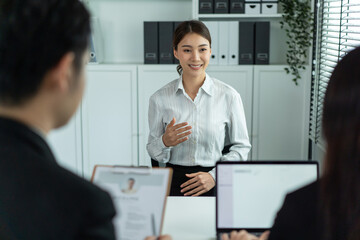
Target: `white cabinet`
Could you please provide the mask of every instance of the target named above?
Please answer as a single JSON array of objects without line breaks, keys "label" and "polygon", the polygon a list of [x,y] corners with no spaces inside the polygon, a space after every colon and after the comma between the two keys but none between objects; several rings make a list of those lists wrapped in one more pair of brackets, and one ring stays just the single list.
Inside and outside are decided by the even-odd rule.
[{"label": "white cabinet", "polygon": [[151,164],[150,157],[147,152],[146,147],[147,142],[149,133],[148,118],[148,114],[149,100],[150,96],[156,91],[165,85],[173,80],[177,79],[179,76],[176,70],[176,65],[138,65],[138,94],[139,108],[139,165],[144,166],[150,166]]},{"label": "white cabinet", "polygon": [[[148,108],[150,96],[156,91],[171,81],[180,77],[176,71],[176,65],[140,65],[138,69],[139,99],[139,161],[140,165],[150,166],[150,158],[146,150],[146,146],[149,134],[148,117]],[[235,88],[241,95],[244,106],[249,135],[251,131],[251,118],[252,96],[252,90],[253,68],[252,66],[209,66],[207,72],[209,75],[226,83]]]},{"label": "white cabinet", "polygon": [[137,103],[136,66],[132,65],[128,66],[110,65],[93,65],[88,67],[88,81],[82,107],[82,124],[83,146],[84,176],[88,177],[91,175],[94,165],[98,164],[115,165],[138,165],[137,148]]},{"label": "white cabinet", "polygon": [[253,154],[252,156],[253,160],[303,160],[307,159],[308,145],[308,125],[310,90],[310,70],[302,71],[302,77],[297,87],[292,81],[292,75],[287,75],[283,68],[287,66],[280,66],[254,66],[253,127]]},{"label": "white cabinet", "polygon": [[66,126],[50,133],[48,140],[51,147],[59,164],[79,175],[90,179],[94,165],[98,164],[113,165],[138,165],[138,147],[137,130],[138,126],[137,105],[137,92],[136,65],[130,65],[120,66],[118,65],[89,65],[87,69],[87,82],[84,97],[80,107],[75,115]]},{"label": "white cabinet", "polygon": [[72,118],[67,125],[55,130],[51,131],[47,139],[50,146],[54,154],[57,161],[60,165],[77,174],[82,176],[83,172],[82,155],[82,147],[81,124],[81,112],[80,107]]}]

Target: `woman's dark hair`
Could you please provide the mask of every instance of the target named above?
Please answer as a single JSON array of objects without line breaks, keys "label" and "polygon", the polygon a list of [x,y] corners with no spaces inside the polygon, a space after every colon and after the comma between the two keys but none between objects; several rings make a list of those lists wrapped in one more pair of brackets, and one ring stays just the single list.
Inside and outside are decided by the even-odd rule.
[{"label": "woman's dark hair", "polygon": [[47,71],[54,67],[67,52],[73,52],[75,56],[74,64],[75,73],[79,71],[83,60],[82,57],[88,47],[90,30],[90,14],[79,0],[2,0],[0,2],[0,103],[7,105],[18,105],[36,94]]},{"label": "woman's dark hair", "polygon": [[359,47],[348,53],[336,66],[329,81],[325,96],[322,124],[327,147],[325,158],[325,165],[324,174],[321,184],[321,201],[324,212],[325,225],[323,230],[325,234],[325,239],[360,240],[360,49]]},{"label": "woman's dark hair", "polygon": [[[173,38],[173,47],[176,51],[180,41],[189,33],[194,33],[198,34],[208,40],[211,48],[211,38],[210,33],[208,29],[205,25],[205,24],[200,21],[194,20],[190,20],[192,21],[185,21],[180,24],[179,24],[174,33]],[[182,68],[180,64],[177,67],[177,72],[178,72],[180,76],[182,72]]]}]

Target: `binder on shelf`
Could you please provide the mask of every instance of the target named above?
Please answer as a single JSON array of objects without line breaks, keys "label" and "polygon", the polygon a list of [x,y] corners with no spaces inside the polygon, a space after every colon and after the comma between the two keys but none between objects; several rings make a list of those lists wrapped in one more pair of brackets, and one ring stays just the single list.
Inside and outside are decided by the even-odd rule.
[{"label": "binder on shelf", "polygon": [[214,0],[214,13],[229,13],[229,0]]},{"label": "binder on shelf", "polygon": [[89,48],[90,55],[90,59],[89,63],[95,64],[100,63],[103,61],[103,47],[102,34],[100,30],[100,26],[99,19],[96,17],[92,17],[91,20],[91,24],[92,32],[90,38],[90,50]]},{"label": "binder on shelf", "polygon": [[93,34],[91,34],[90,39],[90,50],[89,48],[90,59],[89,63],[98,63],[97,59],[96,52],[94,45]]},{"label": "binder on shelf", "polygon": [[199,0],[199,13],[202,14],[207,14],[212,13],[214,12],[214,8],[213,6],[214,0]]},{"label": "binder on shelf", "polygon": [[219,63],[219,23],[215,21],[204,21],[203,23],[206,25],[210,33],[212,42],[211,45],[212,54],[211,55],[209,64],[214,65],[218,65]]},{"label": "binder on shelf", "polygon": [[227,22],[219,22],[219,65],[227,65],[228,63],[229,45],[229,23]]},{"label": "binder on shelf", "polygon": [[162,64],[173,64],[173,55],[172,46],[173,26],[173,22],[160,22],[158,23],[159,33],[159,63]]},{"label": "binder on shelf", "polygon": [[159,63],[158,50],[158,22],[144,22],[144,63],[147,64],[157,64]]},{"label": "binder on shelf", "polygon": [[269,52],[270,26],[270,22],[256,22],[255,27],[255,36],[256,40],[255,41],[255,64],[269,64]]},{"label": "binder on shelf", "polygon": [[228,64],[231,65],[237,65],[239,62],[238,53],[239,55],[239,22],[235,21],[230,21],[232,22],[228,22],[229,27],[228,29],[229,35],[228,33],[229,38],[228,39],[229,45],[228,43],[229,48],[228,55]]},{"label": "binder on shelf", "polygon": [[254,64],[254,30],[255,22],[239,22],[239,64]]},{"label": "binder on shelf", "polygon": [[230,0],[230,13],[239,13],[241,14],[245,13],[245,0]]},{"label": "binder on shelf", "polygon": [[[173,30],[175,33],[176,28],[183,22],[180,22],[176,21],[178,22],[173,22]],[[173,63],[175,64],[179,64],[179,60],[174,57],[176,56],[173,56]],[[173,48],[172,50],[172,56],[173,54]],[[173,35],[172,36],[173,38]]]}]

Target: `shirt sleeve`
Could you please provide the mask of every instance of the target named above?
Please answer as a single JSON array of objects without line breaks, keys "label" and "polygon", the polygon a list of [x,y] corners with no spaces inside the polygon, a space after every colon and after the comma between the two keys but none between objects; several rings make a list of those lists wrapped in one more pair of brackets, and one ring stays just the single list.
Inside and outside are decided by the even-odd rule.
[{"label": "shirt sleeve", "polygon": [[246,122],[244,110],[242,101],[240,95],[237,93],[234,97],[232,102],[230,103],[229,114],[230,116],[228,128],[228,133],[231,146],[228,153],[220,158],[223,161],[227,161],[242,160],[246,161],[248,159],[248,155],[251,148],[251,145],[249,139]]},{"label": "shirt sleeve", "polygon": [[208,172],[213,178],[216,182],[216,171],[215,173],[216,169],[215,166],[211,171]]},{"label": "shirt sleeve", "polygon": [[162,141],[162,137],[165,132],[165,128],[163,125],[161,116],[159,106],[156,103],[156,97],[153,95],[150,99],[149,104],[148,117],[150,133],[149,134],[147,146],[147,150],[151,158],[160,162],[166,163],[170,160],[170,155],[171,147],[166,147]]}]

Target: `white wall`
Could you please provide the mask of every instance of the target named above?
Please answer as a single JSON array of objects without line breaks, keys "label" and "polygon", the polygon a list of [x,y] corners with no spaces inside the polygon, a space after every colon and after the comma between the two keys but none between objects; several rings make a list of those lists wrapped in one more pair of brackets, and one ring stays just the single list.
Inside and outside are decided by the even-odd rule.
[{"label": "white wall", "polygon": [[319,162],[319,165],[320,175],[322,174],[324,166],[325,148],[326,147],[315,145],[317,144],[312,143],[312,157],[311,155],[312,160],[315,160]]},{"label": "white wall", "polygon": [[143,34],[143,21],[182,21],[191,19],[192,12],[191,5],[191,0],[104,0],[87,0],[87,4],[93,16],[99,18],[100,31],[102,32],[104,49],[104,62],[109,63],[143,63],[143,53],[144,49]]}]

